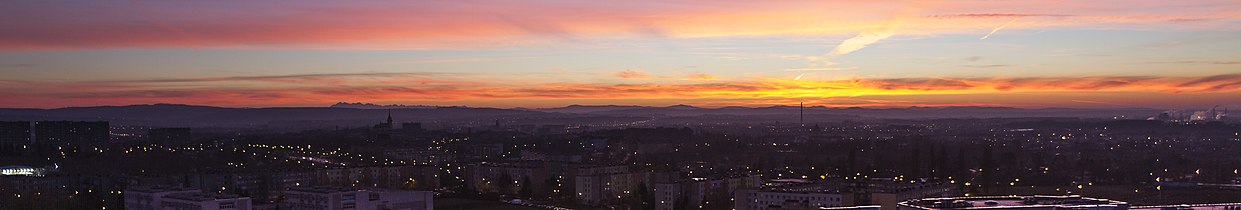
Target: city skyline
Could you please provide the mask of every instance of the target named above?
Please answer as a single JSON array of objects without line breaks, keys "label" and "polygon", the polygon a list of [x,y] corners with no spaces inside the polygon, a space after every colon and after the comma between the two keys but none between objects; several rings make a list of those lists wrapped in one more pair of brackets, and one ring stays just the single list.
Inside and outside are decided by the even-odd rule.
[{"label": "city skyline", "polygon": [[311,1],[288,4],[220,1],[206,2],[18,2],[0,9],[0,17],[8,19],[0,36],[1,106],[8,108],[40,108],[167,103],[236,107],[327,106],[337,102],[488,107],[557,107],[575,104],[664,106],[682,104],[707,107],[796,105],[853,107],[964,106],[1197,109],[1215,106],[1241,107],[1241,61],[1231,55],[1241,54],[1241,5],[1233,1],[837,1],[766,1],[680,1],[607,3],[554,1],[352,2]]}]

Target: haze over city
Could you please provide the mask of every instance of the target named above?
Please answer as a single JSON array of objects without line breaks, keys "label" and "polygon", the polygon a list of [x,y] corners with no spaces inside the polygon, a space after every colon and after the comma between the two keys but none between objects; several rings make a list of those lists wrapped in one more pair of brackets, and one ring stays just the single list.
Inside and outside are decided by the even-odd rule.
[{"label": "haze over city", "polygon": [[84,209],[177,210],[692,210],[1241,210],[1241,120],[1229,114],[1241,107],[1241,0],[821,0],[737,0],[597,1],[593,0],[219,1],[64,0],[0,2],[0,210]]}]

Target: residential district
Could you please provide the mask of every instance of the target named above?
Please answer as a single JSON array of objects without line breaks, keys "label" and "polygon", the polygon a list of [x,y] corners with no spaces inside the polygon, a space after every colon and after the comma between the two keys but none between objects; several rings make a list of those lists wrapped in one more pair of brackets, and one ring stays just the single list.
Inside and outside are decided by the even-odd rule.
[{"label": "residential district", "polygon": [[7,121],[0,123],[0,181],[0,209],[266,209],[299,210],[326,209],[730,209],[743,210],[816,209],[910,210],[919,209],[1240,209],[1241,194],[1241,127],[1224,114],[1175,116],[1164,113],[1147,119],[1005,118],[838,121],[822,123],[759,122],[749,123],[704,121],[655,124],[643,120],[550,124],[511,119],[465,122],[419,122],[392,118],[376,119],[373,126],[284,131],[119,125],[104,121]]}]

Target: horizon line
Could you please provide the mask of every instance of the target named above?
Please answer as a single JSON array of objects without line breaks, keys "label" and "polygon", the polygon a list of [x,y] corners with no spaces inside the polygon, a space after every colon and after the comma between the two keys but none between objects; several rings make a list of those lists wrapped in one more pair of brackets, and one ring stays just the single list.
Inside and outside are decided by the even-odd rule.
[{"label": "horizon line", "polygon": [[[570,104],[558,106],[536,107],[521,107],[517,106],[511,107],[483,106],[455,105],[400,104],[380,104],[360,102],[340,102],[323,106],[302,105],[244,106],[211,105],[199,104],[165,103],[141,103],[117,105],[81,105],[57,107],[6,107],[0,106],[0,109],[28,109],[49,110],[79,108],[148,106],[166,105],[221,108],[244,109],[293,108],[332,108],[355,109],[367,109],[367,108],[333,107],[339,104],[345,104],[365,106],[376,106],[372,109],[417,109],[417,107],[442,108],[475,108],[529,110],[564,108],[575,106],[587,106],[602,107],[607,106],[649,108],[665,108],[683,106],[706,109],[739,108],[799,107],[795,105],[760,105],[748,106],[740,105],[718,106],[709,106],[686,104],[660,105],[612,104]],[[847,109],[851,108],[874,109],[926,108],[960,108],[964,107],[983,108],[1004,108],[1033,110],[1038,109],[1080,109],[1103,110],[1130,109],[1173,110],[1197,110],[1195,109],[1134,107],[1064,107],[1042,106],[998,106],[976,105],[924,105],[902,106],[840,106],[818,105],[805,105],[808,108]],[[1202,110],[1209,110],[1209,107]]]}]

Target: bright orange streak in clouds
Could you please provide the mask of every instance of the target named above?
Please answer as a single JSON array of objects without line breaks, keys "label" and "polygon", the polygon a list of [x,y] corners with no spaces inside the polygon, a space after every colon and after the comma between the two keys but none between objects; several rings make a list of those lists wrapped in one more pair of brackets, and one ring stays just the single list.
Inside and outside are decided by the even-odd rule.
[{"label": "bright orange streak in clouds", "polygon": [[545,44],[566,40],[648,37],[692,38],[701,37],[792,35],[851,35],[863,32],[883,31],[885,35],[963,34],[984,34],[1003,21],[1021,17],[1021,24],[1014,24],[1011,28],[1030,28],[1062,26],[1113,28],[1103,24],[1148,24],[1166,28],[1197,28],[1219,30],[1237,26],[1226,22],[1241,20],[1241,9],[1235,1],[1172,1],[1150,0],[1107,1],[728,1],[683,0],[642,2],[536,1],[394,1],[306,2],[296,5],[217,1],[201,2],[157,2],[60,4],[45,1],[13,2],[0,9],[0,18],[19,21],[6,21],[0,34],[0,50],[124,48],[135,47],[307,48],[312,49],[412,49],[480,47]]},{"label": "bright orange streak in clouds", "polygon": [[[72,105],[118,105],[140,103],[179,103],[232,106],[285,106],[329,104],[338,101],[358,101],[404,103],[465,103],[476,106],[503,106],[510,102],[539,102],[547,106],[565,105],[580,101],[591,101],[616,104],[683,103],[713,106],[732,105],[760,106],[807,100],[817,101],[830,106],[896,106],[928,104],[959,105],[973,94],[975,101],[999,94],[1068,102],[1088,100],[1056,98],[1074,94],[1121,93],[1141,93],[1169,98],[1201,98],[1196,95],[1214,95],[1209,100],[1232,101],[1241,99],[1241,74],[1234,74],[1200,77],[1158,77],[1124,76],[1007,78],[909,78],[828,80],[824,81],[763,78],[750,80],[681,84],[522,84],[518,82],[472,82],[437,79],[435,74],[374,74],[293,75],[281,76],[82,82],[0,81],[0,93],[6,95],[0,102],[15,107],[56,107]],[[1027,106],[1031,104],[1017,100],[970,104]],[[900,96],[918,100],[899,100],[889,99],[858,102],[857,98],[883,98],[887,96]],[[957,99],[956,103],[925,99],[934,95],[952,96]],[[1077,103],[1062,106],[1098,106],[1098,103]],[[357,81],[368,81],[367,85],[351,86]],[[1135,106],[1154,104],[1135,101]],[[30,86],[45,87],[37,89],[25,89]]]}]

